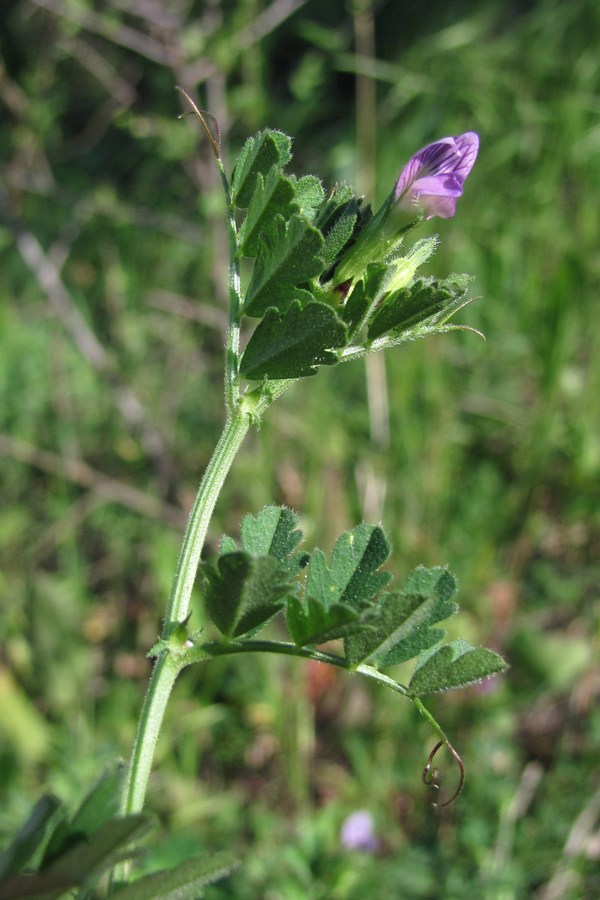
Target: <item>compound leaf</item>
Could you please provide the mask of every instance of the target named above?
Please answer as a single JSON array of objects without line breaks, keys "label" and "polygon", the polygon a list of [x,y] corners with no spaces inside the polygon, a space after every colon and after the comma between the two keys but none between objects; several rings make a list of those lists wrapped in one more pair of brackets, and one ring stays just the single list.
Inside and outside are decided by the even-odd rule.
[{"label": "compound leaf", "polygon": [[251,380],[298,378],[315,374],[317,365],[334,365],[338,360],[335,349],[346,345],[346,328],[330,307],[320,302],[310,301],[304,306],[298,301],[293,301],[285,313],[281,314],[275,309],[269,309],[253,333],[243,355],[240,366],[240,375]]},{"label": "compound leaf", "polygon": [[503,671],[507,668],[506,662],[498,654],[486,648],[474,647],[462,639],[457,639],[451,643],[424,653],[417,663],[417,667],[409,683],[409,692],[415,696],[462,687],[478,682],[485,678]]}]

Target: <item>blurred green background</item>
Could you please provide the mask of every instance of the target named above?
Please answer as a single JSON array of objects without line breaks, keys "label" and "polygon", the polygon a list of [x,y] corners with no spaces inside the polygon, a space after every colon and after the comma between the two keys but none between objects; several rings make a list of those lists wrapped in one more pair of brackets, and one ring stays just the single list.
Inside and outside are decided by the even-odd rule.
[{"label": "blurred green background", "polygon": [[[600,573],[600,323],[600,6],[590,0],[515,2],[351,0],[178,0],[4,0],[1,19],[0,430],[1,491],[0,844],[45,788],[73,804],[107,761],[129,752],[149,669],[145,654],[157,635],[186,514],[222,424],[222,356],[226,295],[226,244],[217,174],[195,119],[180,119],[179,83],[218,118],[229,166],[247,135],[268,125],[294,136],[294,174],[316,173],[330,186],[344,178],[381,203],[410,154],[433,139],[475,129],[481,136],[480,155],[453,220],[427,223],[442,238],[431,272],[472,272],[481,299],[462,313],[462,321],[485,331],[487,343],[465,332],[414,343],[369,363],[328,370],[299,384],[273,407],[259,432],[249,436],[222,495],[210,535],[213,548],[224,530],[235,533],[242,515],[274,500],[299,510],[309,545],[329,550],[338,533],[364,519],[383,522],[393,543],[392,569],[399,579],[415,564],[449,564],[461,587],[455,633],[506,654],[510,674],[480,688],[437,697],[429,704],[464,759],[468,779],[461,799],[447,810],[431,810],[419,773],[436,738],[407,702],[321,668],[278,658],[221,660],[183,673],[159,746],[149,802],[164,824],[164,840],[147,865],[170,864],[192,853],[233,847],[245,861],[241,870],[206,896],[274,899],[363,897],[592,898],[600,896],[600,708],[598,577]],[[373,814],[381,847],[376,855],[344,851],[338,833],[344,818],[359,808]],[[456,771],[443,759],[442,782],[451,791]]]}]

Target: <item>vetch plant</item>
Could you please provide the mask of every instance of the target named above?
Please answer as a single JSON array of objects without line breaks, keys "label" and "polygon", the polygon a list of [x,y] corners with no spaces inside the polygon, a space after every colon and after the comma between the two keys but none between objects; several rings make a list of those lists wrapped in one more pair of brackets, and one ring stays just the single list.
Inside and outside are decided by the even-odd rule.
[{"label": "vetch plant", "polygon": [[[203,477],[188,522],[172,584],[161,637],[149,653],[155,660],[127,772],[117,768],[104,776],[72,819],[63,813],[48,842],[36,876],[19,875],[44,837],[55,806],[36,807],[19,846],[0,859],[0,871],[16,880],[33,876],[54,898],[50,876],[78,884],[133,854],[131,845],[148,826],[143,809],[156,744],[172,687],[183,668],[219,656],[265,652],[316,660],[361,675],[395,691],[414,704],[439,736],[422,775],[426,784],[438,782],[431,760],[444,744],[460,766],[459,793],[464,771],[458,754],[421,700],[424,695],[472,684],[502,671],[506,664],[496,653],[459,639],[447,644],[440,624],[457,611],[455,578],[445,567],[417,568],[395,587],[384,567],[391,549],[382,526],[363,523],[339,536],[329,558],[321,550],[305,551],[297,515],[286,507],[270,506],[242,520],[239,540],[223,536],[216,558],[201,562],[204,541],[221,488],[248,431],[257,426],[271,405],[299,379],[316,375],[320,367],[340,364],[431,334],[471,329],[450,320],[468,302],[469,276],[453,275],[444,279],[419,275],[419,269],[434,253],[438,238],[422,239],[405,248],[406,237],[424,218],[452,216],[478,152],[478,138],[473,132],[437,141],[415,154],[403,169],[393,190],[376,215],[343,183],[326,194],[319,180],[310,175],[299,178],[285,172],[291,158],[291,140],[279,131],[265,129],[245,142],[229,180],[221,159],[218,124],[181,90],[198,118],[211,145],[222,182],[229,236],[229,316],[224,369],[225,426]],[[230,869],[234,861],[222,857],[187,861],[185,865],[126,884],[128,867],[121,865],[111,887],[115,898],[167,896],[167,890],[182,890],[177,896],[200,897],[203,884]],[[371,818],[360,812],[343,838],[345,846],[375,847]],[[198,575],[203,604],[221,636],[209,639],[195,629],[192,594]],[[78,834],[97,854],[83,858],[80,882],[68,878]],[[288,631],[289,640],[264,639],[260,633],[276,616]],[[414,671],[407,685],[395,680],[388,670],[415,659]],[[402,225],[397,208],[414,211],[414,221]],[[251,273],[242,284],[241,259],[251,260]],[[242,347],[241,327],[255,326]],[[120,808],[116,811],[114,797],[121,792]]]}]

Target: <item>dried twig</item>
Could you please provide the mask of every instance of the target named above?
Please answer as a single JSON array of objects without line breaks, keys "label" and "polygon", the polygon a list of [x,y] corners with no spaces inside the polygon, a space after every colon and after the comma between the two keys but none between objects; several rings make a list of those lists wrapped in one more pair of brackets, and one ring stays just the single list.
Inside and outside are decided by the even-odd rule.
[{"label": "dried twig", "polygon": [[573,896],[572,892],[578,890],[579,878],[574,865],[577,857],[597,855],[600,847],[600,788],[595,791],[574,822],[570,830],[563,848],[563,854],[550,881],[536,893],[537,900],[560,900],[567,895]]},{"label": "dried twig", "polygon": [[180,508],[161,501],[154,496],[117,479],[107,476],[91,467],[81,460],[67,459],[52,452],[0,432],[0,453],[43,471],[66,479],[82,487],[89,489],[105,501],[117,503],[150,518],[166,521],[178,529],[184,527],[186,520],[186,513]]},{"label": "dried twig", "polygon": [[220,308],[165,290],[152,290],[145,301],[154,308],[174,314],[183,318],[195,321],[218,331],[225,337],[227,326],[227,314]]},{"label": "dried twig", "polygon": [[[254,18],[252,22],[231,37],[231,46],[236,48],[240,52],[245,51],[265,37],[305,4],[307,0],[275,0],[268,8]],[[207,80],[218,71],[217,65],[208,58],[204,57],[187,66],[185,76],[181,75],[181,80],[186,84],[193,84],[197,86]]]},{"label": "dried twig", "polygon": [[112,387],[115,403],[127,425],[138,434],[146,451],[163,472],[170,468],[165,440],[158,430],[148,422],[142,405],[133,390],[128,385],[123,384],[113,359],[104,348],[79,310],[61,278],[60,272],[50,253],[45,253],[36,236],[13,221],[9,222],[15,234],[17,246],[24,260],[46,295],[51,306],[71,336],[78,349],[94,370],[105,377]]},{"label": "dried twig", "polygon": [[173,55],[172,48],[139,30],[115,21],[114,17],[75,5],[65,3],[60,0],[29,0],[33,5],[46,10],[77,25],[81,28],[101,36],[114,43],[124,47],[162,65],[171,66],[173,62]]}]

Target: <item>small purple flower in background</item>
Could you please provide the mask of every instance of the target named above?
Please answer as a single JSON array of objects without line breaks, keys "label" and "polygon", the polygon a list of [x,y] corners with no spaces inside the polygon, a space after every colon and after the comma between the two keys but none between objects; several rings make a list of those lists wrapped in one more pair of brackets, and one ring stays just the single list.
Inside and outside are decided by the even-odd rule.
[{"label": "small purple flower in background", "polygon": [[427,219],[434,217],[449,218],[455,215],[456,201],[463,193],[463,184],[470,172],[476,159],[479,147],[479,136],[474,132],[468,132],[459,136],[443,138],[425,147],[413,155],[402,171],[396,185],[394,199],[402,208],[412,208],[417,204],[422,207]]},{"label": "small purple flower in background", "polygon": [[360,850],[370,852],[374,852],[378,849],[379,843],[374,833],[374,824],[373,819],[370,813],[364,810],[360,810],[350,815],[344,822],[341,829],[341,842],[344,847],[349,850]]}]

